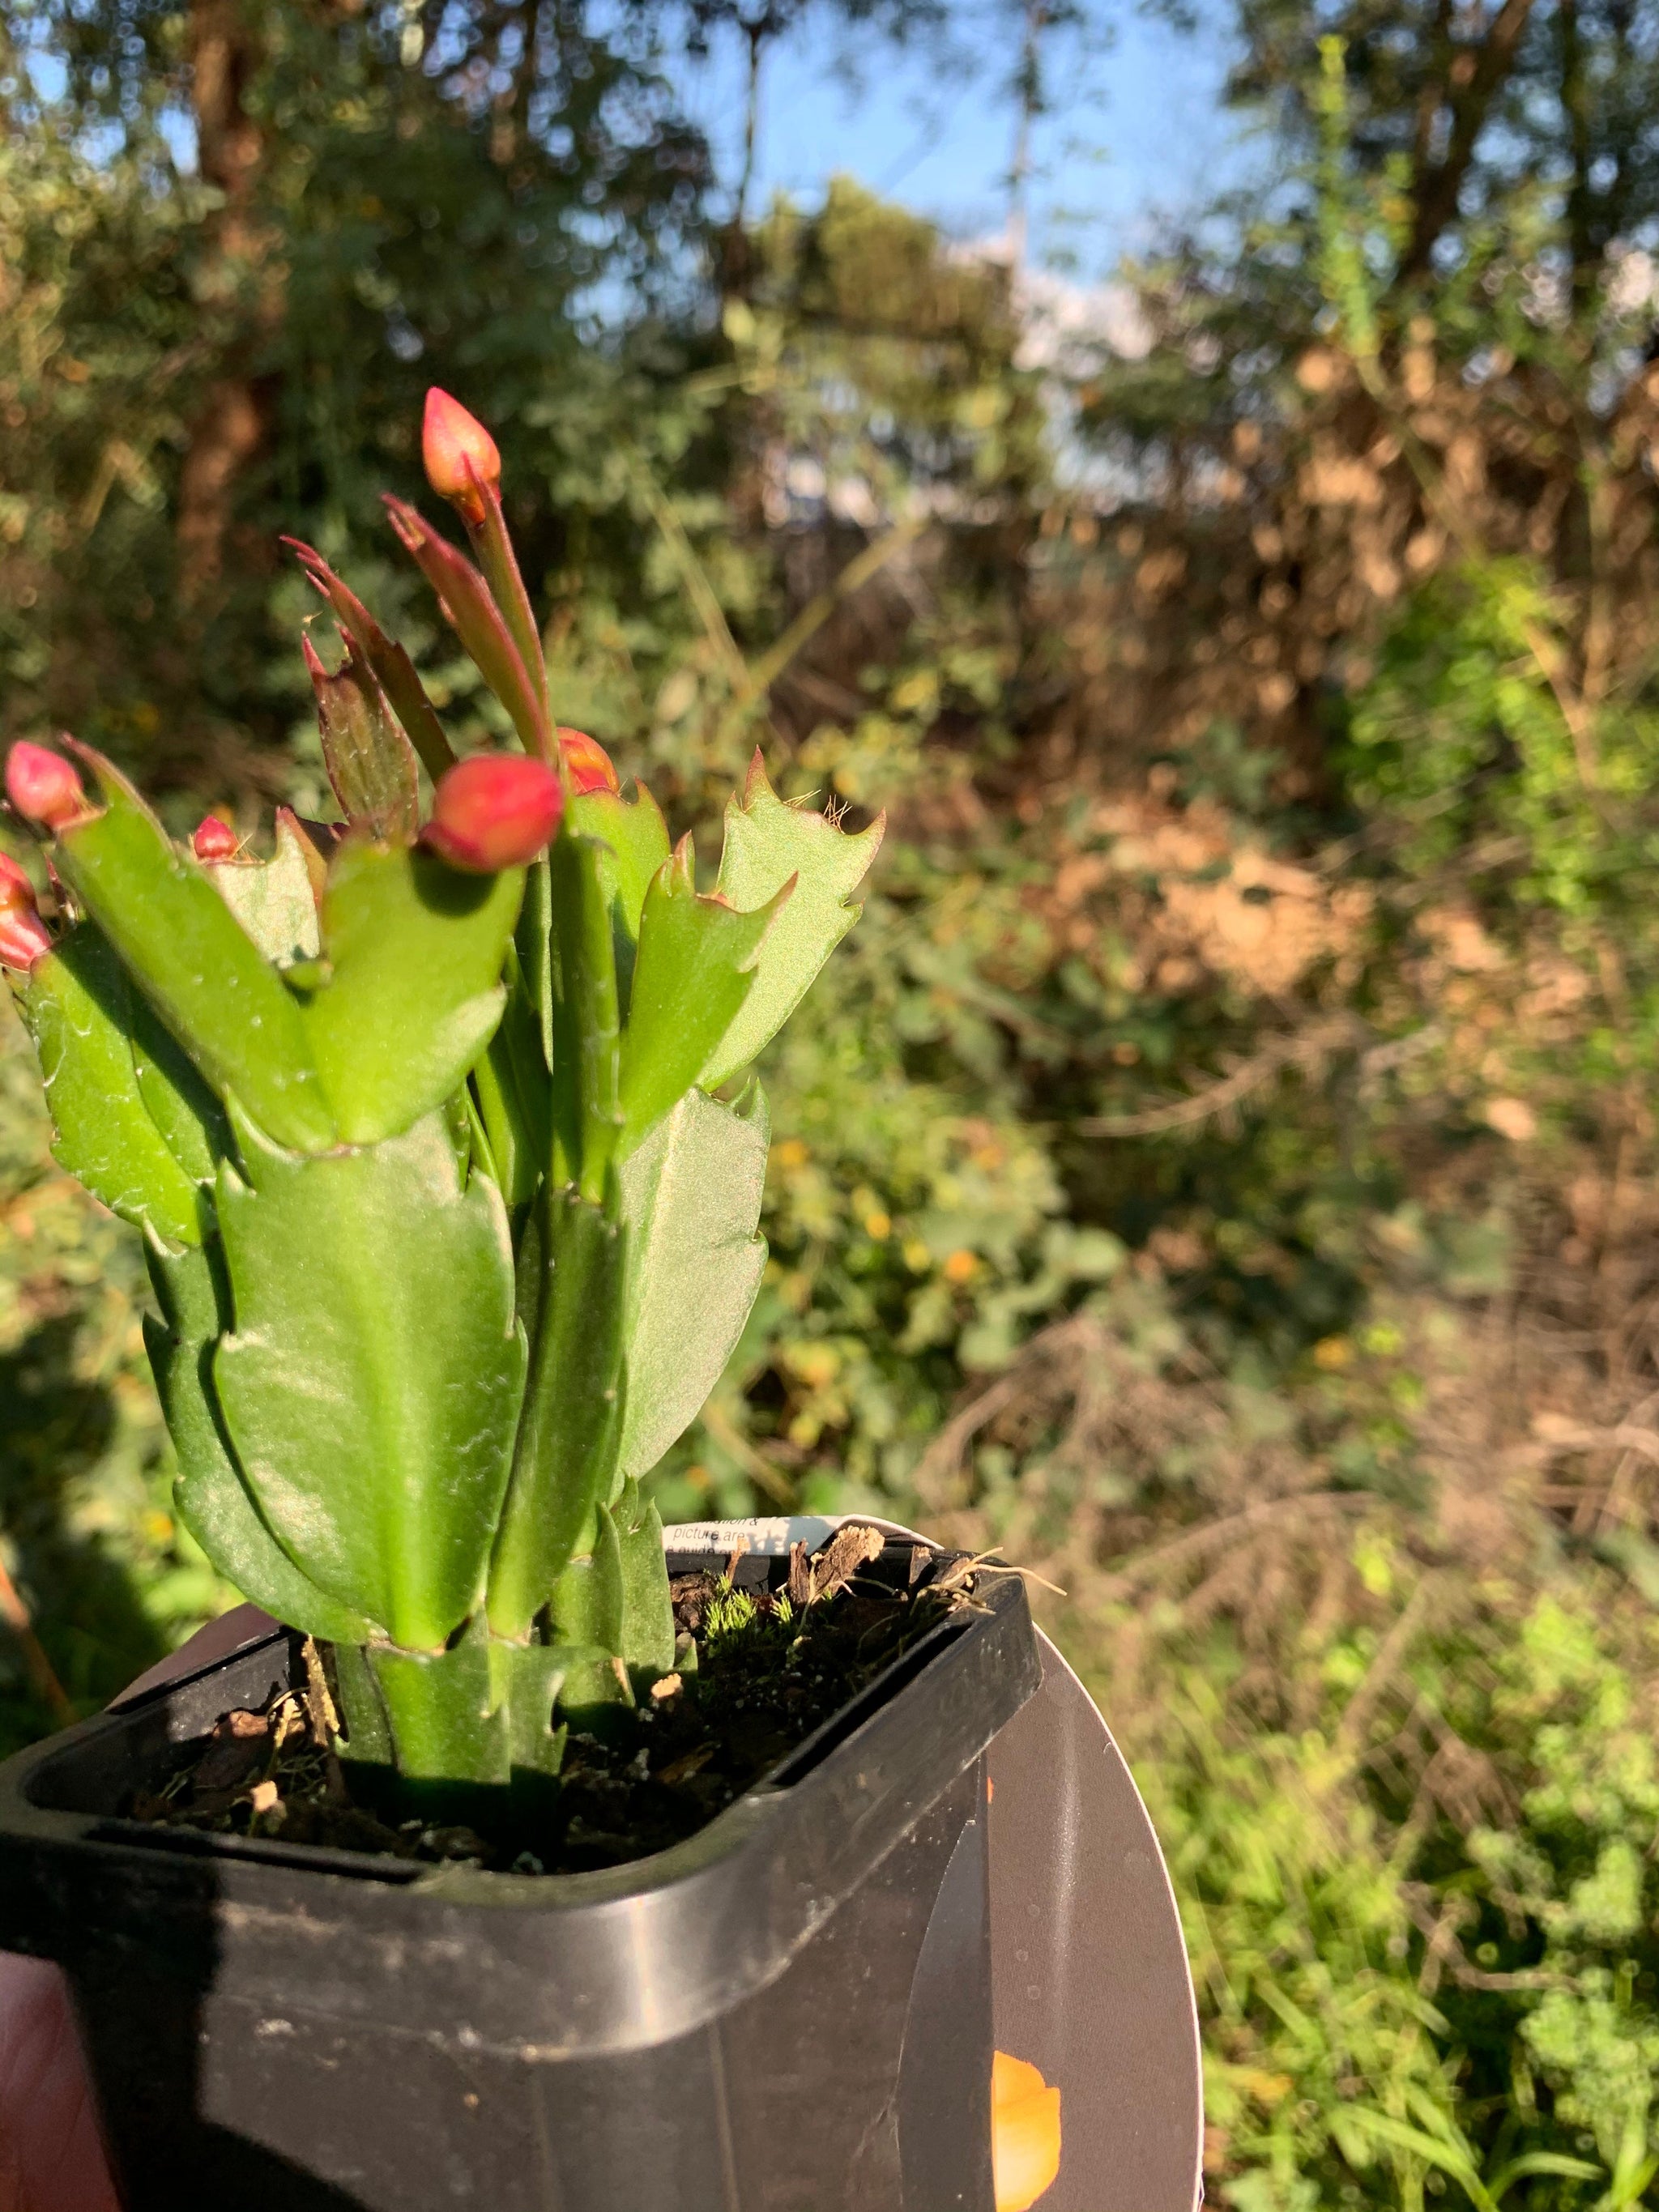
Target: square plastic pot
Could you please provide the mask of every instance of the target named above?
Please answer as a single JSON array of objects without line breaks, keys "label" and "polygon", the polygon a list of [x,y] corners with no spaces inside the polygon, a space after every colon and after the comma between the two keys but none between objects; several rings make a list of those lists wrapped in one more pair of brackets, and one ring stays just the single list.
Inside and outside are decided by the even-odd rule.
[{"label": "square plastic pot", "polygon": [[[646,1860],[599,1873],[534,1878],[144,1826],[117,1815],[135,1787],[155,1785],[227,1710],[260,1705],[298,1663],[284,1632],[26,1752],[0,1768],[0,1947],[58,1960],[68,1973],[112,2159],[129,2212],[213,2201],[247,2212],[433,2212],[467,2205],[500,2212],[993,2212],[989,2110],[992,2027],[983,1751],[1041,1680],[1037,1648],[1018,1577],[983,1579],[981,1607],[938,1626],[769,1775],[688,1841]],[[876,1571],[907,1577],[913,1546],[889,1543]],[[785,1562],[747,1558],[738,1583],[776,1579]]]}]

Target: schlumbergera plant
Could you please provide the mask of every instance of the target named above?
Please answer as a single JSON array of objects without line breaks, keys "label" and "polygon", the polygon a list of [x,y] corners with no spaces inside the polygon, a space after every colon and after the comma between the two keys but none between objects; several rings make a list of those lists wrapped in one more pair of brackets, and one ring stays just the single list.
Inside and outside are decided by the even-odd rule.
[{"label": "schlumbergera plant", "polygon": [[125,776],[86,745],[13,747],[5,782],[13,809],[45,836],[51,891],[0,860],[0,951],[39,1054],[62,1165],[143,1235],[161,1316],[147,1324],[149,1354],[179,1461],[178,1511],[225,1577],[286,1624],[332,1647],[349,1757],[409,1791],[556,1774],[567,1717],[602,1720],[677,1665],[659,1518],[639,1484],[698,1413],[742,1332],[765,1263],[758,1224],[769,1134],[764,1097],[749,1069],[859,914],[848,902],[880,839],[781,802],[757,758],[728,811],[717,886],[699,892],[690,837],[672,849],[662,812],[642,786],[626,796],[602,747],[553,720],[539,634],[503,520],[495,446],[465,410],[434,390],[424,422],[428,478],[465,521],[471,560],[395,498],[390,518],[525,747],[457,758],[408,656],[312,548],[293,549],[338,623],[345,658],[333,674],[305,640],[338,824],[277,814],[273,852],[257,859],[212,816],[181,850]]}]

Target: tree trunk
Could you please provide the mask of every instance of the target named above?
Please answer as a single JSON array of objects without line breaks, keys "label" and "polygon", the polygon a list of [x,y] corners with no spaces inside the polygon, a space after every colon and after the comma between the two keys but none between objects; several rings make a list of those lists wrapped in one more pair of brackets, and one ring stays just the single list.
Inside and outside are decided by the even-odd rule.
[{"label": "tree trunk", "polygon": [[1459,46],[1449,73],[1452,89],[1449,138],[1443,158],[1413,178],[1414,222],[1397,276],[1401,283],[1421,281],[1429,272],[1434,245],[1457,216],[1460,193],[1473,162],[1477,143],[1496,98],[1513,67],[1517,47],[1530,20],[1534,0],[1503,0],[1480,42]]},{"label": "tree trunk", "polygon": [[182,471],[177,526],[181,580],[186,600],[198,604],[211,592],[222,573],[237,479],[264,440],[264,416],[252,377],[252,356],[280,310],[280,285],[269,269],[273,240],[257,216],[256,195],[265,149],[262,130],[246,110],[246,94],[261,58],[257,37],[241,0],[192,0],[190,20],[192,94],[201,176],[223,196],[209,224],[198,297],[205,319],[222,324],[226,337],[219,375],[210,386],[193,426]]},{"label": "tree trunk", "polygon": [[1588,306],[1598,276],[1600,258],[1592,234],[1594,197],[1591,181],[1591,92],[1587,81],[1577,0],[1559,0],[1557,15],[1561,105],[1567,128],[1572,171],[1565,205],[1575,312],[1582,316]]}]

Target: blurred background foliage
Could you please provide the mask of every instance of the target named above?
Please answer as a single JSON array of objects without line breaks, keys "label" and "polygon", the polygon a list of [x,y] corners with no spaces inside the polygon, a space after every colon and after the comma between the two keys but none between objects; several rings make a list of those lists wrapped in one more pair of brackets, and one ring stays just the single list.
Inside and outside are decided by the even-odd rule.
[{"label": "blurred background foliage", "polygon": [[[1606,2212],[1655,2197],[1659,2048],[1659,1173],[1651,1102],[1659,1031],[1659,141],[1655,23],[1625,0],[1238,0],[1231,97],[1261,125],[1262,170],[1129,270],[1111,334],[1024,260],[1018,136],[1006,236],[971,248],[842,177],[813,205],[750,206],[750,173],[723,179],[674,89],[684,56],[734,31],[758,76],[793,7],[591,8],[562,0],[6,0],[0,10],[0,737],[73,727],[139,770],[183,822],[210,803],[252,834],[273,797],[321,797],[282,529],[322,544],[397,622],[463,735],[499,733],[422,595],[388,557],[376,492],[416,493],[419,395],[441,380],[494,425],[565,718],[596,732],[714,857],[723,797],[757,744],[784,788],[889,820],[862,926],[772,1059],[771,1263],[752,1325],[711,1406],[657,1479],[669,1515],[876,1507],[1031,1565],[1059,1592],[1038,1599],[1132,1754],[1171,1856],[1206,2024],[1209,2195],[1247,2212],[1450,2201]],[[138,1254],[56,1170],[21,1031],[0,1025],[0,1738],[9,1748],[89,1709],[228,1599],[169,1512],[169,1457],[141,1360]],[[1089,9],[1009,11],[1007,78],[1028,124],[1044,100],[1048,44]],[[894,4],[832,10],[855,48],[948,37],[950,11]]]}]

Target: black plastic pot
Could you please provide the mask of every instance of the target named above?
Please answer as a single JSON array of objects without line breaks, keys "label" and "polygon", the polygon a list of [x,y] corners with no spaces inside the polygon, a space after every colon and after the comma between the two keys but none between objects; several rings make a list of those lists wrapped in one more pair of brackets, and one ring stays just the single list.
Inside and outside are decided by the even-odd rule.
[{"label": "black plastic pot", "polygon": [[[250,2212],[355,2207],[396,2212],[994,2212],[988,2124],[992,2039],[984,1747],[1039,1685],[1041,1666],[1020,1582],[1004,1575],[982,1586],[986,1607],[944,1623],[701,1834],[648,1860],[596,1874],[536,1879],[147,1827],[112,1815],[136,1786],[151,1786],[227,1709],[259,1704],[298,1662],[283,1633],[22,1754],[0,1768],[0,1946],[59,1960],[69,1975],[112,2159],[128,2212],[215,2202]],[[784,1562],[749,1558],[738,1581],[775,1578]],[[889,1544],[881,1565],[902,1574],[913,1547]]]}]

